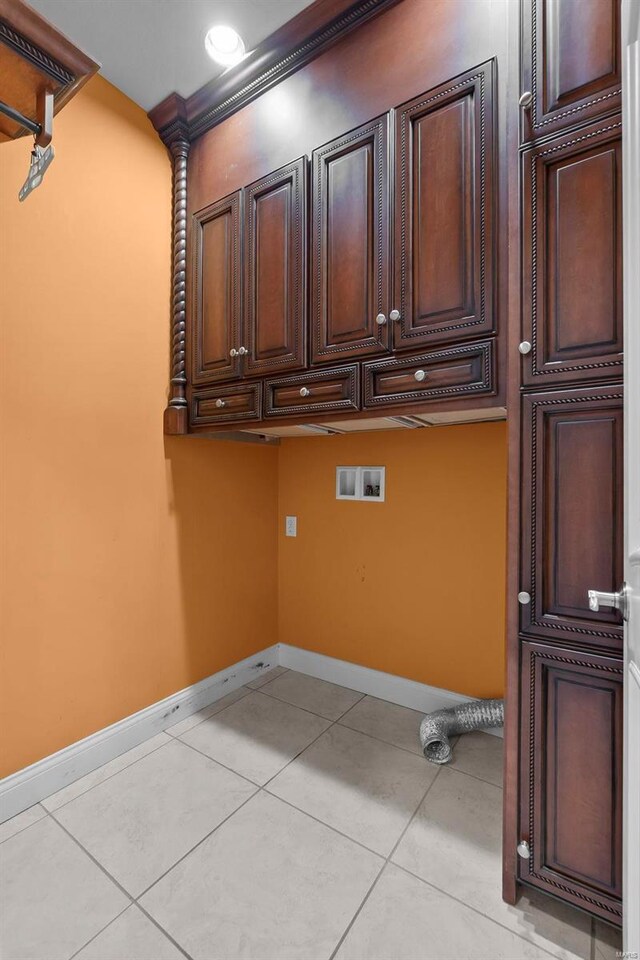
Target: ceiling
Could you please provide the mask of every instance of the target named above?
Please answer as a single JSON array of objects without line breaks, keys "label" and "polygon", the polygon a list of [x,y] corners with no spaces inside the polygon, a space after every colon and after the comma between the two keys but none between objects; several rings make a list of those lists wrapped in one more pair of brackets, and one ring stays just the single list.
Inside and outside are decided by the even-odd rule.
[{"label": "ceiling", "polygon": [[174,91],[186,97],[225,70],[207,57],[203,38],[210,27],[217,24],[231,25],[241,34],[248,52],[313,0],[27,0],[31,5],[87,54],[102,65],[101,74],[147,111]]}]

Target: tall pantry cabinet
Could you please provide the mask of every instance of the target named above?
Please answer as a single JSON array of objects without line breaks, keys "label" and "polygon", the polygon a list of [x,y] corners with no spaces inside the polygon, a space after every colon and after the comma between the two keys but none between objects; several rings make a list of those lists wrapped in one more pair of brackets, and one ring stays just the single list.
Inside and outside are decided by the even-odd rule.
[{"label": "tall pantry cabinet", "polygon": [[543,889],[615,924],[621,921],[622,835],[622,617],[615,607],[590,608],[588,590],[616,592],[622,584],[622,194],[619,0],[525,0],[521,6],[521,90],[520,154],[521,306],[519,342],[512,338],[512,416],[519,407],[519,449],[512,453],[512,474],[518,474],[519,582],[509,603],[520,615],[509,641],[509,714],[513,763],[508,762],[505,804],[505,892],[512,888],[512,878]]}]

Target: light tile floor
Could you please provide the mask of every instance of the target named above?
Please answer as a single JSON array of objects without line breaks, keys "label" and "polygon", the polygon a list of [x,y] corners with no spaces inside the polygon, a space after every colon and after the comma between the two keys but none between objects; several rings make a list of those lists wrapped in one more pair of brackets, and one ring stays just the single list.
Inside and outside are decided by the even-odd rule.
[{"label": "light tile floor", "polygon": [[500,898],[501,740],[479,732],[460,737],[448,767],[431,766],[422,758],[417,738],[420,713],[278,667],[271,672],[171,728],[0,826],[0,957],[4,960],[237,960],[550,960],[612,960],[621,943],[617,932],[557,902],[531,892],[510,908]]}]

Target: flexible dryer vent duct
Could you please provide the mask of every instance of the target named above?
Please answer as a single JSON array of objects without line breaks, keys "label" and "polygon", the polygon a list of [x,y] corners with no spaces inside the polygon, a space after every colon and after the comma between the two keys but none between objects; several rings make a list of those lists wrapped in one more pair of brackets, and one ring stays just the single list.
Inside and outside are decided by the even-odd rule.
[{"label": "flexible dryer vent duct", "polygon": [[420,725],[420,740],[425,757],[431,762],[442,764],[449,762],[452,755],[452,748],[448,738],[478,729],[502,726],[504,722],[504,699],[488,699],[469,702],[455,707],[435,711],[425,716]]}]

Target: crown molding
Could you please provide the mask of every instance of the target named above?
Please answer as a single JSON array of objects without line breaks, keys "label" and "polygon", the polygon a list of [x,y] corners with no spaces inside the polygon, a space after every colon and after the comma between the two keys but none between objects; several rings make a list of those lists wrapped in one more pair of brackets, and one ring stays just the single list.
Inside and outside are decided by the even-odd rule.
[{"label": "crown molding", "polygon": [[186,99],[174,92],[149,111],[148,116],[163,141],[168,146],[178,137],[194,140],[245,106],[268,89],[296,71],[324,52],[350,32],[396,4],[398,0],[316,0],[312,4],[268,37],[239,64],[204,86]]}]

